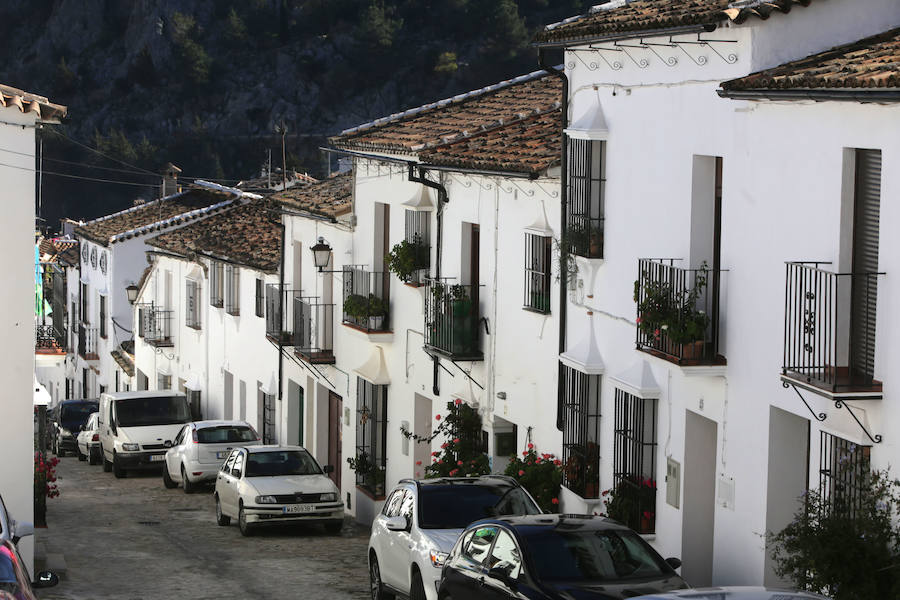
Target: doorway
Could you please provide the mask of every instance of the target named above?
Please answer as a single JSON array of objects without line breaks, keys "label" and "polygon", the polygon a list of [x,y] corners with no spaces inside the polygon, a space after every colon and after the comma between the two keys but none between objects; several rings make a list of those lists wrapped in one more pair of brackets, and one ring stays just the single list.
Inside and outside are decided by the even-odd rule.
[{"label": "doorway", "polygon": [[341,490],[342,452],[342,397],[329,390],[328,405],[328,464],[332,465],[334,469],[329,475],[337,487]]},{"label": "doorway", "polygon": [[[424,437],[430,437],[432,430],[432,401],[428,398],[415,393],[414,408],[413,431],[417,436]],[[414,467],[413,471],[416,479],[422,479],[425,475],[425,469],[431,462],[431,444],[422,442],[413,441],[414,448],[413,453]]]},{"label": "doorway", "polygon": [[717,423],[690,411],[686,411],[683,493],[682,568],[682,577],[696,587],[706,587],[712,585],[714,539],[715,491],[717,440]]}]

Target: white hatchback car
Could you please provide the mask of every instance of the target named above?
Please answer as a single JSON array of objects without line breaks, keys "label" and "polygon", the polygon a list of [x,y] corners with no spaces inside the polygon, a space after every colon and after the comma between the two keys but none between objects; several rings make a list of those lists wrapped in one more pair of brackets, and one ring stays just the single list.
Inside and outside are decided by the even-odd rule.
[{"label": "white hatchback car", "polygon": [[76,438],[76,453],[80,461],[87,460],[91,465],[100,464],[102,458],[99,437],[99,423],[98,425],[99,414],[95,412],[89,418],[83,429],[79,432]]},{"label": "white hatchback car", "polygon": [[236,448],[230,454],[217,475],[215,494],[217,524],[226,527],[233,517],[237,519],[241,533],[246,536],[252,535],[254,527],[262,523],[291,522],[323,523],[329,533],[340,533],[344,518],[344,504],[339,499],[340,491],[327,475],[334,469],[329,464],[324,470],[304,448],[296,446],[254,446]]},{"label": "white hatchback car", "polygon": [[166,488],[175,488],[181,483],[186,493],[191,493],[200,485],[215,481],[219,469],[234,447],[260,445],[260,439],[253,427],[244,421],[230,420],[209,420],[188,423],[179,433],[173,442],[173,446],[166,452],[163,473],[163,482]]}]

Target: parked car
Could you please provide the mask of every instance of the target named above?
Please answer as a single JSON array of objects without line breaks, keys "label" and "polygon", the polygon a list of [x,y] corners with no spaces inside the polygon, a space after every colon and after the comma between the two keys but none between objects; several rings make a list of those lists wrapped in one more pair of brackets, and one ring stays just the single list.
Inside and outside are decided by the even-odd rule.
[{"label": "parked car", "polygon": [[33,583],[30,579],[26,565],[19,554],[15,545],[7,540],[1,540],[0,545],[0,598],[8,598],[16,600],[37,600],[32,588],[45,588],[57,585],[59,580],[57,575],[49,571],[42,571]]},{"label": "parked car", "polygon": [[76,453],[80,461],[86,460],[92,465],[101,463],[101,457],[99,435],[99,414],[95,412],[91,414],[88,420],[76,437]]},{"label": "parked car", "polygon": [[112,471],[117,478],[125,477],[129,469],[163,468],[166,452],[186,423],[191,422],[191,412],[185,394],[169,391],[139,391],[129,392],[105,393],[101,395],[99,417],[99,434],[104,472]]},{"label": "parked car", "polygon": [[370,580],[373,598],[377,600],[399,594],[416,600],[436,598],[443,564],[458,537],[471,522],[500,515],[532,515],[542,513],[536,502],[514,479],[503,476],[482,476],[469,478],[443,478],[424,480],[402,480],[387,498],[382,510],[373,521],[368,551]]},{"label": "parked car", "polygon": [[64,456],[66,452],[77,453],[76,437],[81,429],[87,422],[91,414],[97,412],[99,408],[98,400],[63,400],[53,409],[52,418],[53,428],[51,434],[51,444],[53,452],[58,456]]},{"label": "parked car", "polygon": [[0,542],[10,540],[16,545],[21,538],[35,534],[32,522],[18,522],[12,518],[5,506],[2,496],[0,496]]},{"label": "parked car", "polygon": [[255,527],[267,523],[301,522],[322,523],[330,533],[338,533],[342,528],[344,516],[344,504],[339,500],[340,492],[328,475],[334,468],[330,465],[322,469],[313,457],[301,446],[244,446],[233,450],[217,474],[215,496],[217,523],[221,526],[227,526],[233,517],[237,519],[241,533],[246,536],[252,535]]},{"label": "parked car", "polygon": [[677,558],[664,559],[634,531],[610,519],[585,515],[540,515],[488,519],[472,524],[462,535],[447,559],[439,591],[440,600],[522,599],[537,600],[591,599],[614,600],[689,587],[674,570],[682,564]]},{"label": "parked car", "polygon": [[177,436],[172,447],[165,453],[165,465],[163,469],[163,482],[166,488],[176,488],[180,482],[186,494],[194,491],[198,485],[215,481],[219,469],[235,446],[253,446],[261,443],[257,432],[245,421],[200,421],[187,424]]},{"label": "parked car", "polygon": [[631,600],[770,600],[829,600],[827,597],[808,592],[759,587],[715,587],[711,588],[698,588],[676,592],[640,596]]}]

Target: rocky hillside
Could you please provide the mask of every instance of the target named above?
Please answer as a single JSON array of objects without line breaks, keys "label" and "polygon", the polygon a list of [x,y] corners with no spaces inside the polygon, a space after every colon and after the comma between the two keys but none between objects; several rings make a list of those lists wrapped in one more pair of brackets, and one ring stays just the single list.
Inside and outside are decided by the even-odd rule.
[{"label": "rocky hillside", "polygon": [[[62,130],[67,136],[152,172],[169,160],[182,167],[186,176],[234,180],[256,174],[271,148],[274,162],[280,162],[280,135],[274,132],[281,121],[287,128],[288,166],[320,176],[328,167],[317,150],[326,136],[371,119],[536,69],[536,52],[527,44],[534,31],[544,24],[584,11],[591,2],[574,0],[94,0],[6,0],[0,4],[0,82],[40,93],[69,106],[69,118]],[[89,217],[126,205],[136,196],[154,197],[154,189],[49,176],[44,176],[44,214],[51,223],[60,216]],[[45,132],[45,170],[119,181],[152,183],[151,176],[112,170],[128,168],[89,152],[63,137]],[[59,160],[89,163],[88,167],[63,163]]]}]

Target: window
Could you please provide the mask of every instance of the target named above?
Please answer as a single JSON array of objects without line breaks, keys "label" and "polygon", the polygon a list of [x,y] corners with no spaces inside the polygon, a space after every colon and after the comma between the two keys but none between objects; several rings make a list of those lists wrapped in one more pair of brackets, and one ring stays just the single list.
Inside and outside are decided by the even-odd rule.
[{"label": "window", "polygon": [[220,469],[221,471],[229,474],[234,463],[236,457],[240,452],[236,450],[230,454],[228,458],[225,462]]},{"label": "window", "polygon": [[223,303],[224,293],[224,266],[222,262],[211,261],[210,268],[210,305],[221,308],[225,304]]},{"label": "window", "polygon": [[498,569],[503,571],[509,578],[514,580],[518,578],[521,571],[521,555],[512,537],[505,531],[501,530],[498,535],[490,554],[489,560],[487,566],[488,569]]},{"label": "window", "polygon": [[85,324],[90,323],[89,306],[89,286],[85,283],[81,283],[81,322]]},{"label": "window", "polygon": [[255,281],[255,315],[258,317],[265,317],[265,288],[263,280],[258,277]]},{"label": "window", "polygon": [[422,285],[430,267],[430,211],[405,210],[405,241],[411,260],[412,271],[405,282],[415,285]]},{"label": "window", "polygon": [[599,498],[599,459],[600,393],[601,376],[585,374],[565,365],[561,365],[561,380],[560,393],[563,441],[563,482],[568,489],[584,498]]},{"label": "window", "polygon": [[235,477],[240,478],[242,474],[244,462],[244,453],[238,453],[236,457],[231,470],[231,474]]},{"label": "window", "polygon": [[276,398],[274,394],[263,394],[263,444],[278,444],[276,425]]},{"label": "window", "polygon": [[474,564],[481,564],[488,555],[492,543],[497,535],[498,531],[496,527],[490,526],[477,529],[463,550],[462,554],[462,558]]},{"label": "window", "polygon": [[390,497],[385,503],[382,512],[387,517],[392,517],[400,515],[400,510],[406,491],[403,489],[398,489],[393,492]]},{"label": "window", "polygon": [[158,390],[170,390],[172,387],[172,379],[171,375],[161,374],[158,374],[157,387]]},{"label": "window", "polygon": [[138,337],[143,338],[145,334],[145,323],[147,311],[148,309],[142,307],[138,309],[138,325],[137,333]]},{"label": "window", "polygon": [[656,493],[657,400],[640,398],[616,388],[615,395],[614,457],[614,498],[628,508],[628,514],[623,523],[640,534],[655,533]]},{"label": "window", "polygon": [[550,313],[551,263],[551,249],[552,237],[525,233],[525,285],[524,308],[543,313]]},{"label": "window", "polygon": [[358,486],[367,490],[377,497],[384,494],[386,451],[387,413],[387,386],[374,384],[357,377],[357,400],[356,481]]},{"label": "window", "polygon": [[826,503],[831,511],[852,517],[861,509],[862,499],[861,488],[870,468],[870,455],[871,447],[859,445],[834,435],[821,431],[820,439],[819,493],[822,501]]},{"label": "window", "polygon": [[104,385],[99,385],[98,397],[106,392],[106,386]]},{"label": "window", "polygon": [[107,297],[99,294],[99,320],[100,318],[99,327],[99,333],[100,337],[106,339],[107,337]]},{"label": "window", "polygon": [[197,329],[201,329],[200,308],[200,285],[197,281],[188,279],[186,282],[186,325],[191,328]]},{"label": "window", "polygon": [[185,389],[188,402],[191,410],[192,418],[194,421],[198,421],[202,420],[201,399],[201,392],[198,390],[192,390],[187,388]]},{"label": "window", "polygon": [[240,314],[239,293],[239,269],[232,265],[225,265],[225,304],[226,312],[236,316]]},{"label": "window", "polygon": [[120,370],[116,368],[115,372],[114,391],[117,392],[121,391],[120,388]]},{"label": "window", "polygon": [[588,140],[568,139],[568,209],[565,240],[569,253],[588,258],[603,258],[605,167],[605,142]]}]

